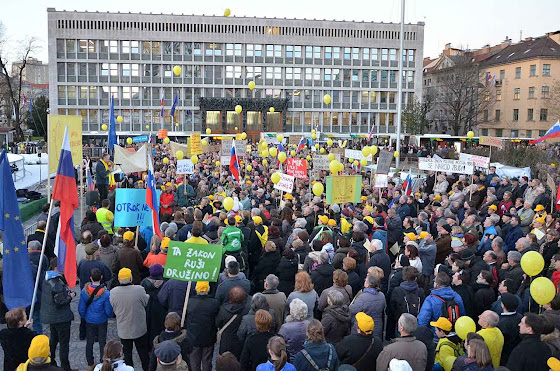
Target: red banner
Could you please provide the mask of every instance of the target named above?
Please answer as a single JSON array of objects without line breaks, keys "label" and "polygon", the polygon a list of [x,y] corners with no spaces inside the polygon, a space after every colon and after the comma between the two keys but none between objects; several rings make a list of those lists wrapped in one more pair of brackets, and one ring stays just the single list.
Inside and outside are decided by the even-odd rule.
[{"label": "red banner", "polygon": [[307,162],[305,159],[295,158],[288,158],[286,161],[286,173],[295,177],[299,179],[307,179]]}]

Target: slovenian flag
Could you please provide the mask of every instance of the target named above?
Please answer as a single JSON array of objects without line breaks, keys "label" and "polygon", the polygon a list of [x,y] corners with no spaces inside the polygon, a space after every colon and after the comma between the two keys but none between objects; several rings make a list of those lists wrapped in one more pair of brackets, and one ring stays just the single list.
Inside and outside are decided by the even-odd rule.
[{"label": "slovenian flag", "polygon": [[149,166],[147,179],[146,196],[146,203],[152,211],[152,227],[155,235],[162,239],[163,239],[159,223],[159,209],[157,193],[155,185],[155,181],[151,155],[148,153],[148,162]]},{"label": "slovenian flag", "polygon": [[530,144],[535,144],[539,143],[548,139],[556,138],[560,137],[560,120],[558,120],[545,134],[545,135],[539,138],[530,141]]},{"label": "slovenian flag", "polygon": [[161,106],[160,115],[163,119],[164,115],[164,93],[162,88],[161,99]]},{"label": "slovenian flag", "polygon": [[412,193],[412,179],[410,173],[407,176],[407,177],[403,183],[403,187],[404,193],[406,196],[410,196]]},{"label": "slovenian flag", "polygon": [[239,169],[238,158],[236,153],[235,140],[233,140],[232,143],[231,155],[230,160],[229,169],[232,175],[236,180],[238,182],[240,181],[239,174]]},{"label": "slovenian flag", "polygon": [[304,136],[303,135],[298,144],[298,146],[296,150],[298,152],[306,147],[307,142]]},{"label": "slovenian flag", "polygon": [[178,94],[176,94],[171,108],[171,115],[172,119],[174,118],[177,105],[178,105],[179,97],[178,99]]},{"label": "slovenian flag", "polygon": [[370,141],[375,131],[375,124],[372,124],[372,127],[367,140],[369,141],[369,139]]},{"label": "slovenian flag", "polygon": [[79,205],[78,194],[74,169],[72,158],[71,148],[69,142],[68,127],[66,127],[59,160],[58,167],[54,183],[52,198],[60,202],[60,212],[59,223],[55,243],[55,253],[57,256],[57,270],[64,274],[66,280],[70,288],[75,287],[77,275],[76,268],[76,248],[73,228],[74,224],[73,216],[74,212]]}]

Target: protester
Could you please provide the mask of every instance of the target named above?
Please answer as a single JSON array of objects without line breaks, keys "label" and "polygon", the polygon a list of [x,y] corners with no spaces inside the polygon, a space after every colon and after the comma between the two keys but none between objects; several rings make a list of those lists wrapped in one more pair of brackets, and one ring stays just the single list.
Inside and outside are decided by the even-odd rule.
[{"label": "protester", "polygon": [[310,371],[320,369],[333,371],[338,369],[338,357],[334,346],[326,342],[325,339],[322,325],[318,320],[312,319],[307,326],[306,335],[306,341],[302,349],[297,354],[294,361],[295,368],[299,371]]},{"label": "protester", "polygon": [[374,322],[372,318],[363,312],[356,313],[357,333],[346,336],[336,345],[337,355],[341,364],[346,364],[354,366],[359,371],[371,370],[375,364],[378,357],[383,348],[381,339],[373,336]]},{"label": "protester", "polygon": [[177,344],[180,348],[181,352],[180,352],[182,360],[188,363],[192,348],[190,343],[187,338],[187,331],[181,328],[181,319],[177,313],[171,311],[165,318],[165,330],[160,333],[153,341],[153,350],[150,355],[149,371],[155,371],[157,367],[156,353],[158,352],[158,348],[164,343],[168,341]]},{"label": "protester", "polygon": [[289,304],[289,314],[286,318],[284,323],[277,333],[285,340],[286,346],[290,361],[293,362],[297,353],[302,349],[306,336],[306,329],[309,323],[308,316],[308,306],[300,299],[295,297]]},{"label": "protester", "polygon": [[57,367],[49,356],[50,356],[52,350],[52,346],[50,346],[48,337],[44,335],[37,335],[32,339],[27,351],[28,359],[17,367],[17,371],[37,370],[52,371],[57,371],[65,369],[63,368]]},{"label": "protester", "polygon": [[265,363],[260,364],[256,369],[256,371],[296,371],[296,368],[292,364],[288,362],[288,358],[286,349],[286,345],[283,338],[279,336],[275,336],[268,340],[267,348],[270,359]]},{"label": "protester", "polygon": [[20,363],[26,362],[27,358],[27,352],[33,339],[37,335],[28,327],[31,327],[31,322],[27,320],[25,308],[21,307],[16,307],[5,314],[7,328],[0,330],[0,344],[3,350],[3,370],[10,371],[16,370]]}]

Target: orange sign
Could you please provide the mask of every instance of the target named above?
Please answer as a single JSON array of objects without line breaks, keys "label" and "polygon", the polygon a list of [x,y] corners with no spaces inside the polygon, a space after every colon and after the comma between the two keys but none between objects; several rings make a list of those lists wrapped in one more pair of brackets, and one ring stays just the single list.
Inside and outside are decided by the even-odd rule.
[{"label": "orange sign", "polygon": [[168,130],[163,129],[159,129],[161,130],[158,130],[158,139],[163,139],[167,137],[168,137]]}]

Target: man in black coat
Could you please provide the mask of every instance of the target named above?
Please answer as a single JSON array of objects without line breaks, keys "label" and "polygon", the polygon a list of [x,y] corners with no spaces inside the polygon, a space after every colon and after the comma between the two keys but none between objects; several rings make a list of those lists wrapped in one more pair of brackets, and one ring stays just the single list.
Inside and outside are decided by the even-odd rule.
[{"label": "man in black coat", "polygon": [[[41,246],[42,246],[45,235],[46,225],[46,221],[38,221],[37,224],[36,231],[28,236],[27,241],[28,246],[31,241],[36,241],[40,242]],[[45,248],[45,254],[49,260],[55,257],[54,248],[55,244],[53,240],[47,237]]]},{"label": "man in black coat", "polygon": [[510,251],[507,255],[507,263],[506,267],[498,272],[500,282],[508,278],[512,280],[513,282],[510,292],[517,292],[522,282],[524,273],[522,269],[520,264],[521,258],[521,254],[517,251]]},{"label": "man in black coat", "polygon": [[475,316],[474,301],[474,291],[472,287],[469,283],[470,282],[469,273],[465,270],[461,270],[454,273],[452,280],[453,290],[459,294],[462,298],[465,309],[466,315],[472,318],[476,318]]},{"label": "man in black coat", "polygon": [[504,343],[501,356],[500,365],[505,366],[507,363],[511,353],[515,347],[521,342],[519,324],[522,318],[522,315],[516,312],[519,302],[516,296],[507,292],[501,295],[501,306],[503,311],[500,315],[500,319],[497,327],[500,329],[504,337]]},{"label": "man in black coat", "polygon": [[389,284],[389,280],[391,272],[391,260],[388,254],[383,250],[383,244],[380,240],[374,239],[371,243],[376,250],[371,256],[369,261],[368,268],[371,267],[376,266],[382,269],[384,273],[384,277],[381,281],[381,291],[385,294],[387,294]]},{"label": "man in black coat", "polygon": [[476,256],[471,250],[467,249],[461,252],[461,260],[466,264],[470,277],[470,283],[473,288],[476,288],[476,281],[479,274],[482,270],[489,270],[488,264],[482,260],[481,256]]},{"label": "man in black coat", "polygon": [[326,253],[320,253],[318,262],[319,264],[316,269],[311,272],[311,279],[315,290],[319,296],[320,296],[323,291],[333,285],[333,275],[334,269],[329,262],[329,255]]},{"label": "man in black coat", "polygon": [[386,219],[387,230],[388,234],[388,249],[390,249],[396,242],[401,243],[403,238],[402,229],[402,221],[400,217],[396,213],[395,209],[392,208],[387,211],[388,216]]},{"label": "man in black coat", "polygon": [[532,313],[526,313],[520,322],[519,327],[522,338],[521,342],[515,347],[511,353],[506,366],[511,371],[538,370],[548,370],[547,361],[552,355],[550,348],[540,339],[544,326],[543,320],[539,315]]},{"label": "man in black coat", "polygon": [[345,337],[336,345],[337,356],[340,364],[345,364],[352,365],[359,371],[364,370],[375,370],[375,366],[377,358],[383,347],[381,339],[373,336],[374,323],[373,318],[362,312],[356,313],[357,334],[352,334]]},{"label": "man in black coat", "polygon": [[204,371],[208,371],[212,370],[212,360],[217,330],[215,324],[215,319],[218,314],[220,306],[217,300],[208,296],[209,287],[209,283],[205,281],[199,281],[196,285],[196,291],[197,295],[191,298],[187,307],[187,313],[185,327],[187,331],[187,338],[193,349],[190,355],[190,364],[193,369],[198,369]]},{"label": "man in black coat", "polygon": [[264,290],[264,281],[266,277],[270,274],[274,274],[279,263],[281,258],[276,246],[273,241],[267,241],[265,245],[263,254],[260,258],[254,270],[253,274],[254,292],[260,292]]}]

